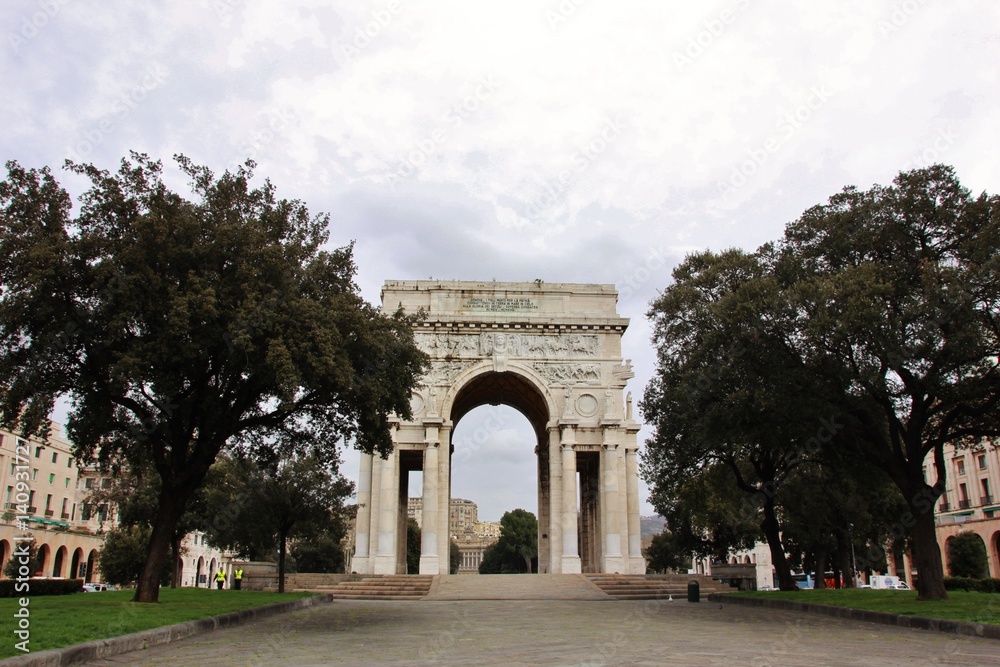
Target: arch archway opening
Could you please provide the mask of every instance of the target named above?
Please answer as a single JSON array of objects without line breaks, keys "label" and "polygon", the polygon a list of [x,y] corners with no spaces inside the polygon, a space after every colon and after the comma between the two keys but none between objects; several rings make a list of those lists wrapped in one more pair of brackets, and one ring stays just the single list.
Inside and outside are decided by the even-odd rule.
[{"label": "arch archway opening", "polygon": [[[451,439],[451,494],[449,532],[450,539],[458,544],[460,555],[458,573],[477,573],[488,548],[498,540],[500,528],[499,523],[505,513],[518,509],[526,510],[539,519],[539,442],[536,428],[521,411],[506,404],[490,405],[484,404],[467,411],[455,425]],[[538,570],[537,552],[532,567],[532,573]]]}]

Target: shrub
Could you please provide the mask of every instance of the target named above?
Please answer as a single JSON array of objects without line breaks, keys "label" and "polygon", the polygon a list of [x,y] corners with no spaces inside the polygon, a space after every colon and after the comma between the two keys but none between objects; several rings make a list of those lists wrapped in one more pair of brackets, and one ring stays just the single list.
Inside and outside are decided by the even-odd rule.
[{"label": "shrub", "polygon": [[17,589],[16,584],[21,583],[23,588],[24,582],[18,582],[13,579],[0,580],[0,598],[20,597],[25,596],[60,595],[76,593],[81,591],[84,583],[83,579],[31,579],[27,580],[28,587],[27,591]]},{"label": "shrub", "polygon": [[944,581],[946,590],[959,590],[979,592],[994,594],[1000,594],[1000,578],[988,578],[980,579],[965,577],[946,577]]},{"label": "shrub", "polygon": [[958,534],[947,542],[948,572],[952,577],[966,577],[976,579],[981,579],[988,576],[988,559],[985,546],[981,537],[974,532],[966,531]]}]

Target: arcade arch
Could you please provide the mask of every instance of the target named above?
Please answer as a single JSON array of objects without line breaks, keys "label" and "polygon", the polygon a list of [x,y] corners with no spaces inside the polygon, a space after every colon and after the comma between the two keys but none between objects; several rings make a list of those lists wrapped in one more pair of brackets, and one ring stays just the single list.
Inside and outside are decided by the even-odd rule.
[{"label": "arcade arch", "polygon": [[412,420],[393,419],[394,451],[385,459],[362,455],[358,487],[359,505],[352,571],[364,574],[405,573],[405,509],[410,472],[421,471],[423,529],[420,574],[448,573],[448,531],[454,426],[477,406],[504,404],[526,416],[536,436],[540,571],[555,573],[601,572],[640,573],[646,571],[640,548],[636,433],[640,426],[632,419],[631,400],[623,395],[627,380],[633,377],[630,364],[621,358],[621,337],[629,322],[616,313],[617,292],[610,285],[389,281],[383,287],[383,307],[426,312],[415,328],[415,340],[432,361],[411,401]]}]

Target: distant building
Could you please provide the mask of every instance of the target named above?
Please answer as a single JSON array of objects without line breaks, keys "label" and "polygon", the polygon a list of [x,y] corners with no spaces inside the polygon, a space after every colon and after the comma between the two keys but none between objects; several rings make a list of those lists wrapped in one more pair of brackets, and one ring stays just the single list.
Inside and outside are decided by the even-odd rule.
[{"label": "distant building", "polygon": [[[3,513],[0,522],[0,572],[11,556],[17,537],[29,534],[34,537],[42,558],[41,568],[33,574],[37,577],[54,578],[80,578],[88,582],[100,581],[99,560],[106,532],[118,524],[117,510],[113,503],[92,501],[93,491],[111,488],[112,478],[92,467],[79,467],[72,454],[73,445],[63,438],[61,425],[51,421],[48,439],[20,437],[10,431],[0,430],[0,491],[3,495]],[[181,547],[187,550],[179,563],[182,585],[198,585],[199,576],[222,566],[229,572],[230,557],[204,543],[204,536],[198,532],[184,537]],[[27,516],[22,525],[18,516]]]},{"label": "distant building", "polygon": [[[453,541],[457,544],[462,555],[458,573],[478,573],[485,549],[500,539],[500,522],[478,521],[478,506],[474,501],[453,497],[450,508],[450,526],[449,533]],[[410,497],[407,504],[407,515],[421,525],[422,517],[422,498]]]},{"label": "distant building", "polygon": [[[937,535],[946,574],[948,574],[948,546],[950,539],[961,532],[973,532],[981,538],[988,557],[989,577],[1000,578],[1000,500],[997,495],[1000,484],[1000,451],[996,443],[985,441],[971,447],[958,449],[952,445],[945,446],[944,453],[946,467],[946,491],[937,504]],[[928,458],[925,467],[926,477],[931,485],[936,478],[935,469],[932,458]],[[913,574],[909,554],[904,554],[904,563],[899,563],[906,574]],[[907,580],[912,586],[912,577],[908,575]]]}]

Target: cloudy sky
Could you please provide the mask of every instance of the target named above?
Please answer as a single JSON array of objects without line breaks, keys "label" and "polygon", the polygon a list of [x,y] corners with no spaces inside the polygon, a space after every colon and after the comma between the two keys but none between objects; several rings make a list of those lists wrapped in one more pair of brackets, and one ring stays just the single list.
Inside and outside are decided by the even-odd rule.
[{"label": "cloudy sky", "polygon": [[[696,249],[749,248],[779,237],[786,223],[847,185],[889,183],[898,171],[937,162],[954,165],[962,182],[974,192],[1000,190],[1000,3],[984,0],[651,1],[563,0],[484,2],[377,0],[373,2],[224,0],[112,3],[78,0],[7,0],[0,5],[4,99],[0,107],[0,156],[34,167],[60,165],[68,158],[111,169],[132,149],[169,161],[178,152],[220,172],[251,157],[284,197],[302,199],[313,211],[331,213],[331,244],[357,241],[358,283],[367,299],[376,303],[385,279],[448,279],[610,283],[620,290],[619,312],[632,321],[623,343],[638,375],[629,387],[638,399],[654,368],[645,311],[684,254]],[[504,426],[480,444],[472,438],[484,412],[470,416],[456,429],[457,458],[454,495],[478,501],[484,518],[497,519],[506,509],[537,506],[530,431],[521,415],[504,413]],[[344,472],[356,477],[357,458],[347,454]],[[186,180],[172,170],[173,186],[183,191]]]}]

